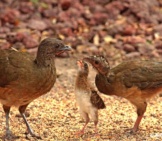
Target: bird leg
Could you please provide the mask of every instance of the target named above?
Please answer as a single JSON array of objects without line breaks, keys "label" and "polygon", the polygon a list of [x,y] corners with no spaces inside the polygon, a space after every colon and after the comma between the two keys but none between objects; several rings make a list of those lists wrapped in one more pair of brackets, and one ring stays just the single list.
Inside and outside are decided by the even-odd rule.
[{"label": "bird leg", "polygon": [[98,125],[98,120],[96,120],[95,122],[94,120],[95,130],[95,134],[98,138],[100,135],[98,134],[97,123]]},{"label": "bird leg", "polygon": [[139,116],[138,116],[135,123],[133,128],[131,132],[134,133],[138,130],[139,125],[142,119],[143,115]]},{"label": "bird leg", "polygon": [[29,105],[24,105],[19,107],[19,111],[21,115],[24,120],[25,123],[27,127],[27,129],[29,133],[32,137],[41,138],[39,136],[35,135],[35,134],[29,124],[26,118],[25,113],[26,107]]},{"label": "bird leg", "polygon": [[132,130],[131,133],[134,133],[138,130],[139,126],[140,123],[146,110],[147,104],[145,101],[144,103],[139,106],[141,107],[137,106],[137,116],[138,114],[136,121]]},{"label": "bird leg", "polygon": [[12,132],[10,131],[9,124],[9,119],[10,107],[3,105],[3,109],[5,113],[6,119],[6,135],[5,135],[7,139],[10,139],[12,136]]},{"label": "bird leg", "polygon": [[81,130],[77,132],[76,131],[76,135],[80,135],[84,134],[84,131],[90,119],[89,118],[88,114],[86,113],[84,113],[83,116],[85,120],[85,124]]}]

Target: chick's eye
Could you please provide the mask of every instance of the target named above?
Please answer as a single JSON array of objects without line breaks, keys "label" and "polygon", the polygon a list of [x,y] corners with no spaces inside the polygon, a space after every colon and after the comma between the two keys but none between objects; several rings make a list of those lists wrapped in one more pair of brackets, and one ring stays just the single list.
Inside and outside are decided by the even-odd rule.
[{"label": "chick's eye", "polygon": [[83,67],[88,68],[88,65],[86,64],[83,65],[85,66]]}]

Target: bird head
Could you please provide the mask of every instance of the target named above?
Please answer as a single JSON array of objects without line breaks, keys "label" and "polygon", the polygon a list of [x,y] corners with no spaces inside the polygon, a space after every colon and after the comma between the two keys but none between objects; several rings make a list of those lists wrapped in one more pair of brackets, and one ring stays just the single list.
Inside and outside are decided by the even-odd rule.
[{"label": "bird head", "polygon": [[68,46],[63,44],[64,43],[60,40],[55,38],[47,38],[43,40],[42,40],[40,44],[38,49],[38,53],[44,54],[44,56],[50,58],[56,55],[58,55],[64,52],[72,50],[70,49],[72,48]]},{"label": "bird head", "polygon": [[101,56],[92,56],[88,57],[85,57],[83,60],[88,62],[89,63],[96,69],[98,73],[105,75],[107,75],[109,73],[110,67],[108,61],[105,57]]},{"label": "bird head", "polygon": [[78,68],[80,73],[87,75],[88,75],[89,71],[88,65],[85,61],[81,60],[77,61]]}]

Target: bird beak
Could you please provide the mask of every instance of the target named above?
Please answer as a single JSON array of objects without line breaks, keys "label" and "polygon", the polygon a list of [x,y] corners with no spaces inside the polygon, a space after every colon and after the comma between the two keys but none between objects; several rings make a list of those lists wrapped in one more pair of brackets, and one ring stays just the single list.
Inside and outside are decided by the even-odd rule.
[{"label": "bird beak", "polygon": [[86,57],[82,59],[84,60],[82,61],[86,61],[90,63],[92,62],[91,57]]},{"label": "bird beak", "polygon": [[72,48],[69,46],[65,46],[60,48],[57,50],[56,56],[57,55],[59,55],[67,51],[70,51]]},{"label": "bird beak", "polygon": [[58,50],[60,51],[64,51],[62,52],[66,51],[70,51],[72,48],[71,47],[66,45],[66,46],[63,47]]},{"label": "bird beak", "polygon": [[83,63],[82,60],[78,60],[77,63],[79,67],[83,67]]}]

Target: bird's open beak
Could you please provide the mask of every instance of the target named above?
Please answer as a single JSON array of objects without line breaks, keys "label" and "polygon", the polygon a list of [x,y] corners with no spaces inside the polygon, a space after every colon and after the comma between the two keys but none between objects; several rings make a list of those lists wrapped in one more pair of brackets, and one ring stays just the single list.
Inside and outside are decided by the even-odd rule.
[{"label": "bird's open beak", "polygon": [[67,51],[70,51],[72,48],[69,46],[65,46],[57,50],[57,55],[59,55]]},{"label": "bird's open beak", "polygon": [[77,63],[79,67],[83,67],[84,66],[82,60],[78,60]]}]

